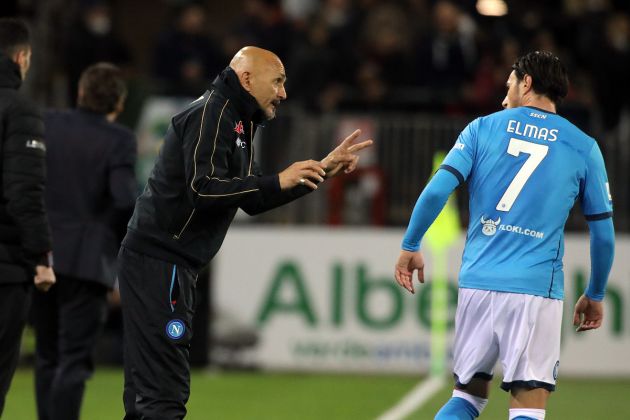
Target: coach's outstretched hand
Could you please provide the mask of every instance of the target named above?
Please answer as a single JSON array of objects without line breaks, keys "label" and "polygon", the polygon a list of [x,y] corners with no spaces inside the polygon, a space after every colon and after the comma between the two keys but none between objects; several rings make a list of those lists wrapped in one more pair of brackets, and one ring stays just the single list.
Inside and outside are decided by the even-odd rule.
[{"label": "coach's outstretched hand", "polygon": [[413,280],[413,273],[416,269],[418,272],[418,279],[420,283],[424,283],[424,263],[421,251],[413,252],[402,250],[395,267],[395,277],[398,284],[406,289],[413,294],[414,293]]},{"label": "coach's outstretched hand", "polygon": [[582,295],[578,300],[575,306],[573,321],[574,326],[577,326],[576,331],[579,332],[600,328],[603,318],[603,307],[602,302],[593,301],[584,295]]},{"label": "coach's outstretched hand", "polygon": [[326,175],[323,163],[312,160],[308,160],[294,163],[279,174],[279,181],[281,190],[286,190],[299,185],[304,185],[314,190],[317,189],[317,184],[324,181],[323,175],[324,177]]},{"label": "coach's outstretched hand", "polygon": [[326,178],[330,178],[336,176],[342,169],[346,174],[350,173],[356,169],[360,157],[355,153],[373,144],[373,140],[368,140],[354,144],[355,141],[361,133],[361,130],[357,129],[353,133],[343,140],[341,144],[328,154],[321,162],[326,172]]}]

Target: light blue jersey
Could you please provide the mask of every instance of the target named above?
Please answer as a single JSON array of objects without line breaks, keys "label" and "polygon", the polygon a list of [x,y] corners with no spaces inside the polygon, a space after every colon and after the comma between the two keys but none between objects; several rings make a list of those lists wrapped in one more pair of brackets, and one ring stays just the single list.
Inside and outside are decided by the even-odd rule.
[{"label": "light blue jersey", "polygon": [[474,120],[462,132],[440,168],[455,175],[461,182],[468,181],[470,218],[459,281],[459,287],[508,292],[523,293],[557,299],[563,299],[563,230],[568,215],[575,202],[579,200],[586,219],[590,221],[612,217],[612,203],[602,154],[596,142],[565,119],[553,113],[530,107],[519,107],[505,110]]}]

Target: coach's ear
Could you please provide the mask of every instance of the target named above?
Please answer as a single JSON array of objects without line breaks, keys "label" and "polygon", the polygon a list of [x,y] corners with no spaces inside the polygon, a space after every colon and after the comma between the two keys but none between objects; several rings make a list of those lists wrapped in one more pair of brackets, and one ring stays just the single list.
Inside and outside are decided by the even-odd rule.
[{"label": "coach's ear", "polygon": [[246,91],[251,92],[251,73],[247,71],[243,71],[239,73],[237,73],[237,75],[242,86]]}]

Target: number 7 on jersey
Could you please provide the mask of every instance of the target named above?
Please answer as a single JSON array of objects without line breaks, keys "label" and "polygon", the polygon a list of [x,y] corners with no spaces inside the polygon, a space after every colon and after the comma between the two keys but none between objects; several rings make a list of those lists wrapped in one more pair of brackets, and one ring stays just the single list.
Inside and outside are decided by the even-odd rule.
[{"label": "number 7 on jersey", "polygon": [[526,153],[530,155],[522,167],[516,175],[497,204],[496,210],[501,211],[508,212],[521,192],[524,186],[530,177],[548,153],[549,146],[537,144],[514,138],[511,138],[508,146],[507,153],[514,156],[519,156],[521,152]]}]

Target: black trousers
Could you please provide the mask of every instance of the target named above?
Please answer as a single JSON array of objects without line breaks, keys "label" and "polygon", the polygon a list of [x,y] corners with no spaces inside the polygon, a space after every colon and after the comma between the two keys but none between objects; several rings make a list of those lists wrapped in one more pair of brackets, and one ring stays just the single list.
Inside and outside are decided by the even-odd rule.
[{"label": "black trousers", "polygon": [[147,256],[122,247],[118,257],[118,276],[123,317],[125,382],[123,398],[126,413],[125,420],[182,420],[186,414],[185,406],[190,392],[190,373],[189,352],[195,303],[197,273],[193,270]]},{"label": "black trousers", "polygon": [[33,298],[32,318],[35,330],[36,341],[35,384],[38,416],[40,420],[78,420],[84,393],[86,380],[93,374],[94,368],[92,353],[105,321],[107,308],[106,299],[107,287],[97,283],[57,274],[57,283],[47,292],[34,291]]},{"label": "black trousers", "polygon": [[13,284],[0,284],[0,417],[2,416],[6,395],[9,389],[12,378],[18,362],[22,332],[25,325],[28,312],[29,301],[29,297],[31,289],[31,284],[27,283],[17,283]]}]

